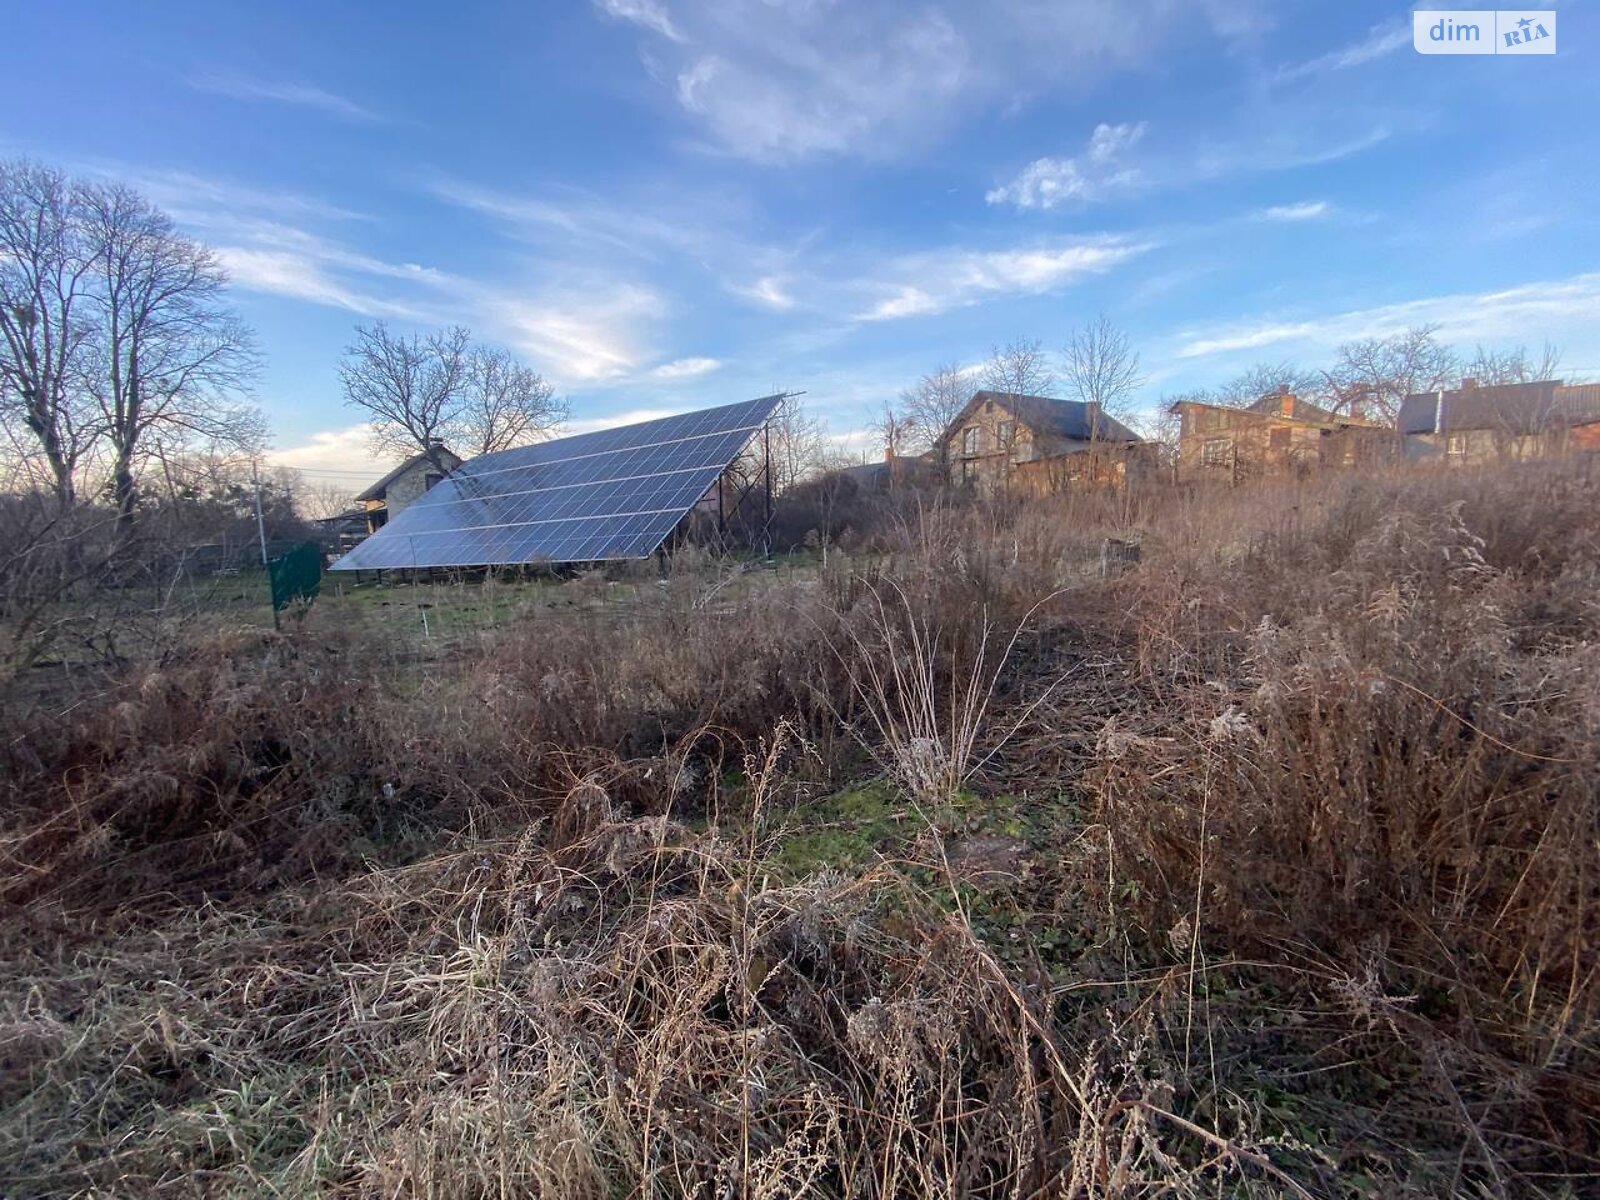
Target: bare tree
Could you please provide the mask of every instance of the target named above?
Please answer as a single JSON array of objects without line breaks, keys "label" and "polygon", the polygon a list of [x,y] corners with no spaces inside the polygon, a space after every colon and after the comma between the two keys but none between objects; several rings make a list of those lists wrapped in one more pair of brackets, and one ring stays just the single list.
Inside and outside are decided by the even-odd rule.
[{"label": "bare tree", "polygon": [[327,480],[305,482],[293,491],[297,508],[308,520],[327,519],[343,515],[351,510],[354,503],[354,491],[347,487]]},{"label": "bare tree", "polygon": [[[1287,394],[1315,402],[1326,398],[1326,377],[1318,372],[1302,368],[1286,362],[1257,364],[1220,386],[1206,402],[1235,407],[1245,407],[1269,396]],[[1183,399],[1197,398],[1190,394]]]},{"label": "bare tree", "polygon": [[1102,313],[1092,321],[1072,333],[1062,355],[1062,373],[1066,392],[1090,408],[1090,443],[1099,440],[1102,414],[1125,423],[1134,419],[1134,394],[1144,381],[1139,373],[1139,357],[1126,335]]},{"label": "bare tree", "polygon": [[347,404],[365,410],[371,422],[375,449],[397,457],[422,453],[440,473],[448,472],[442,449],[446,444],[469,456],[501,450],[547,437],[566,416],[565,406],[539,374],[502,349],[474,344],[470,331],[460,326],[425,334],[398,335],[381,322],[369,327],[357,326],[355,342],[346,350],[340,369]]},{"label": "bare tree", "polygon": [[1042,395],[1054,386],[1055,378],[1042,345],[1037,339],[1017,338],[1004,347],[994,346],[984,368],[983,377],[985,389],[1010,395]]},{"label": "bare tree", "polygon": [[1554,379],[1560,368],[1562,351],[1546,341],[1537,359],[1531,357],[1526,346],[1519,346],[1511,350],[1498,352],[1477,346],[1472,360],[1462,368],[1463,378],[1471,378],[1484,385],[1523,383]]},{"label": "bare tree", "polygon": [[923,442],[922,428],[911,414],[904,395],[900,404],[885,398],[877,414],[870,423],[869,429],[883,449],[886,458],[900,457],[911,451],[913,447]]},{"label": "bare tree", "polygon": [[1340,346],[1334,366],[1326,377],[1334,411],[1350,411],[1362,406],[1371,408],[1367,414],[1392,423],[1405,396],[1449,386],[1459,371],[1457,355],[1435,337],[1438,327],[1426,324],[1386,338],[1368,338]]},{"label": "bare tree", "polygon": [[501,348],[478,346],[470,352],[459,404],[448,436],[462,453],[486,454],[546,438],[567,416],[566,407],[543,377]]},{"label": "bare tree", "polygon": [[0,408],[29,434],[43,460],[58,503],[65,508],[74,502],[76,470],[100,431],[95,409],[85,403],[81,377],[85,347],[94,330],[84,311],[95,280],[95,252],[84,233],[79,192],[61,172],[23,161],[0,162]]},{"label": "bare tree", "polygon": [[161,436],[250,449],[265,440],[259,412],[237,400],[256,368],[250,332],[221,300],[227,279],[212,251],[177,232],[168,217],[131,189],[116,185],[82,188],[87,231],[93,245],[98,284],[94,301],[100,332],[95,344],[102,358],[92,379],[112,457],[112,487],[120,529],[127,530],[134,518],[140,456],[150,440]]},{"label": "bare tree", "polygon": [[973,390],[968,374],[959,364],[952,362],[935,367],[902,393],[900,401],[900,411],[909,423],[912,444],[924,447],[937,445],[939,438],[969,401]]},{"label": "bare tree", "polygon": [[439,473],[448,473],[441,445],[455,430],[469,366],[470,333],[460,326],[423,337],[414,333],[409,337],[393,334],[381,320],[371,327],[357,326],[355,342],[346,350],[340,369],[347,404],[365,410],[372,424],[374,449],[393,456],[425,455]]},{"label": "bare tree", "polygon": [[782,402],[769,424],[769,432],[766,436],[770,449],[774,494],[781,495],[797,483],[821,470],[831,447],[824,422],[806,412],[797,398],[790,396]]}]

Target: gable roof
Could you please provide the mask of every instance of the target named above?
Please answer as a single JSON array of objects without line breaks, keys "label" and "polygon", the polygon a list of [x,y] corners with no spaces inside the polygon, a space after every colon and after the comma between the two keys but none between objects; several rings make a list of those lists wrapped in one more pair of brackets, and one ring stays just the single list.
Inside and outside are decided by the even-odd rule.
[{"label": "gable roof", "polygon": [[1514,435],[1538,433],[1549,428],[1556,413],[1557,392],[1580,390],[1563,388],[1560,381],[1546,380],[1536,382],[1478,386],[1408,395],[1402,402],[1397,418],[1397,428],[1401,434],[1445,433],[1472,430],[1488,430]]},{"label": "gable roof", "polygon": [[[421,464],[429,461],[427,454],[419,453],[407,459],[353,498],[357,503],[382,499],[390,486],[401,477]],[[453,459],[456,466],[462,462],[460,457],[446,447],[440,446],[442,453],[447,463]]]},{"label": "gable roof", "polygon": [[947,441],[974,410],[987,403],[994,403],[1008,410],[1020,422],[1038,434],[1045,434],[1076,441],[1140,441],[1140,436],[1115,418],[1102,412],[1098,413],[1098,429],[1093,428],[1096,406],[1083,402],[1047,397],[982,390],[976,393],[940,435],[939,443]]},{"label": "gable roof", "polygon": [[1315,423],[1331,424],[1344,423],[1365,423],[1362,418],[1337,414],[1291,394],[1288,398],[1292,401],[1292,410],[1288,415],[1282,412],[1283,393],[1274,393],[1262,397],[1245,407],[1245,411],[1270,416],[1287,416],[1291,419]]},{"label": "gable roof", "polygon": [[1178,400],[1170,405],[1169,411],[1176,412],[1185,407],[1192,407],[1253,414],[1262,417],[1294,420],[1319,425],[1346,427],[1380,427],[1378,422],[1354,415],[1337,413],[1291,395],[1293,404],[1291,414],[1282,413],[1283,393],[1272,393],[1243,406],[1196,400]]}]

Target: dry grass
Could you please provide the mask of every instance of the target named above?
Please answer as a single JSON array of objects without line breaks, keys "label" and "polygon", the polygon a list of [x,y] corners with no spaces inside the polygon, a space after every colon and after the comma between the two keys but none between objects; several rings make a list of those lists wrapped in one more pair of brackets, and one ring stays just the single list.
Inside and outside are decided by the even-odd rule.
[{"label": "dry grass", "polygon": [[[7,696],[0,882],[0,1195],[847,1196],[1582,1195],[1600,1168],[1597,761],[1600,727],[1600,502],[1581,466],[1562,464],[1463,475],[1323,480],[1278,491],[1170,498],[1156,511],[1079,496],[1015,509],[927,505],[855,533],[822,572],[765,579],[706,564],[609,606],[603,580],[582,581],[572,607],[539,607],[425,650],[331,622],[332,605],[287,634],[225,633],[74,695]],[[870,850],[798,879],[783,852],[826,795],[879,769],[894,818],[844,833]],[[1091,577],[1101,537],[1134,525],[1144,563],[1115,581]]]}]

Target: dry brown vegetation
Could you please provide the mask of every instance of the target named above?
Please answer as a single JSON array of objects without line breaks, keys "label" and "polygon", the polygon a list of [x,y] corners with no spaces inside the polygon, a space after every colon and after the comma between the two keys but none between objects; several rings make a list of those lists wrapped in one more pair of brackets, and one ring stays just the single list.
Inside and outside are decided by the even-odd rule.
[{"label": "dry brown vegetation", "polygon": [[[1600,501],[1583,462],[1448,474],[1324,479],[1274,490],[1151,498],[1066,497],[1015,508],[905,505],[814,570],[739,574],[716,562],[688,564],[623,605],[596,576],[491,628],[460,627],[422,647],[329,603],[283,634],[225,629],[105,678],[13,679],[6,687],[0,792],[0,1194],[22,1196],[1425,1196],[1591,1195],[1600,1162],[1600,809]],[[1143,562],[1112,580],[1093,570],[1104,535],[1139,536]]]}]

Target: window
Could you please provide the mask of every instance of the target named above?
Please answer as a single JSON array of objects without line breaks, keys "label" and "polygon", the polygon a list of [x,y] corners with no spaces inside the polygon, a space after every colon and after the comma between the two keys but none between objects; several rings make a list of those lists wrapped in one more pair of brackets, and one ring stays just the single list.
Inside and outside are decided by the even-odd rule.
[{"label": "window", "polygon": [[1227,438],[1209,439],[1202,444],[1201,464],[1208,467],[1228,466],[1231,460],[1232,443]]},{"label": "window", "polygon": [[1461,433],[1447,435],[1446,452],[1448,457],[1464,457],[1467,452],[1467,436]]},{"label": "window", "polygon": [[1280,427],[1269,430],[1269,448],[1275,451],[1286,451],[1290,448],[1292,432],[1288,427]]},{"label": "window", "polygon": [[431,490],[434,486],[443,481],[444,475],[434,472],[428,472],[425,477],[425,482],[424,491]]},{"label": "window", "polygon": [[999,442],[1003,450],[1009,450],[1013,447],[1015,431],[1015,421],[1006,421],[999,424],[998,429]]},{"label": "window", "polygon": [[975,463],[968,461],[961,462],[961,468],[962,484],[967,485],[972,484],[977,478],[977,471]]},{"label": "window", "polygon": [[979,453],[981,429],[977,425],[963,430],[963,454],[969,456],[977,455]]}]

